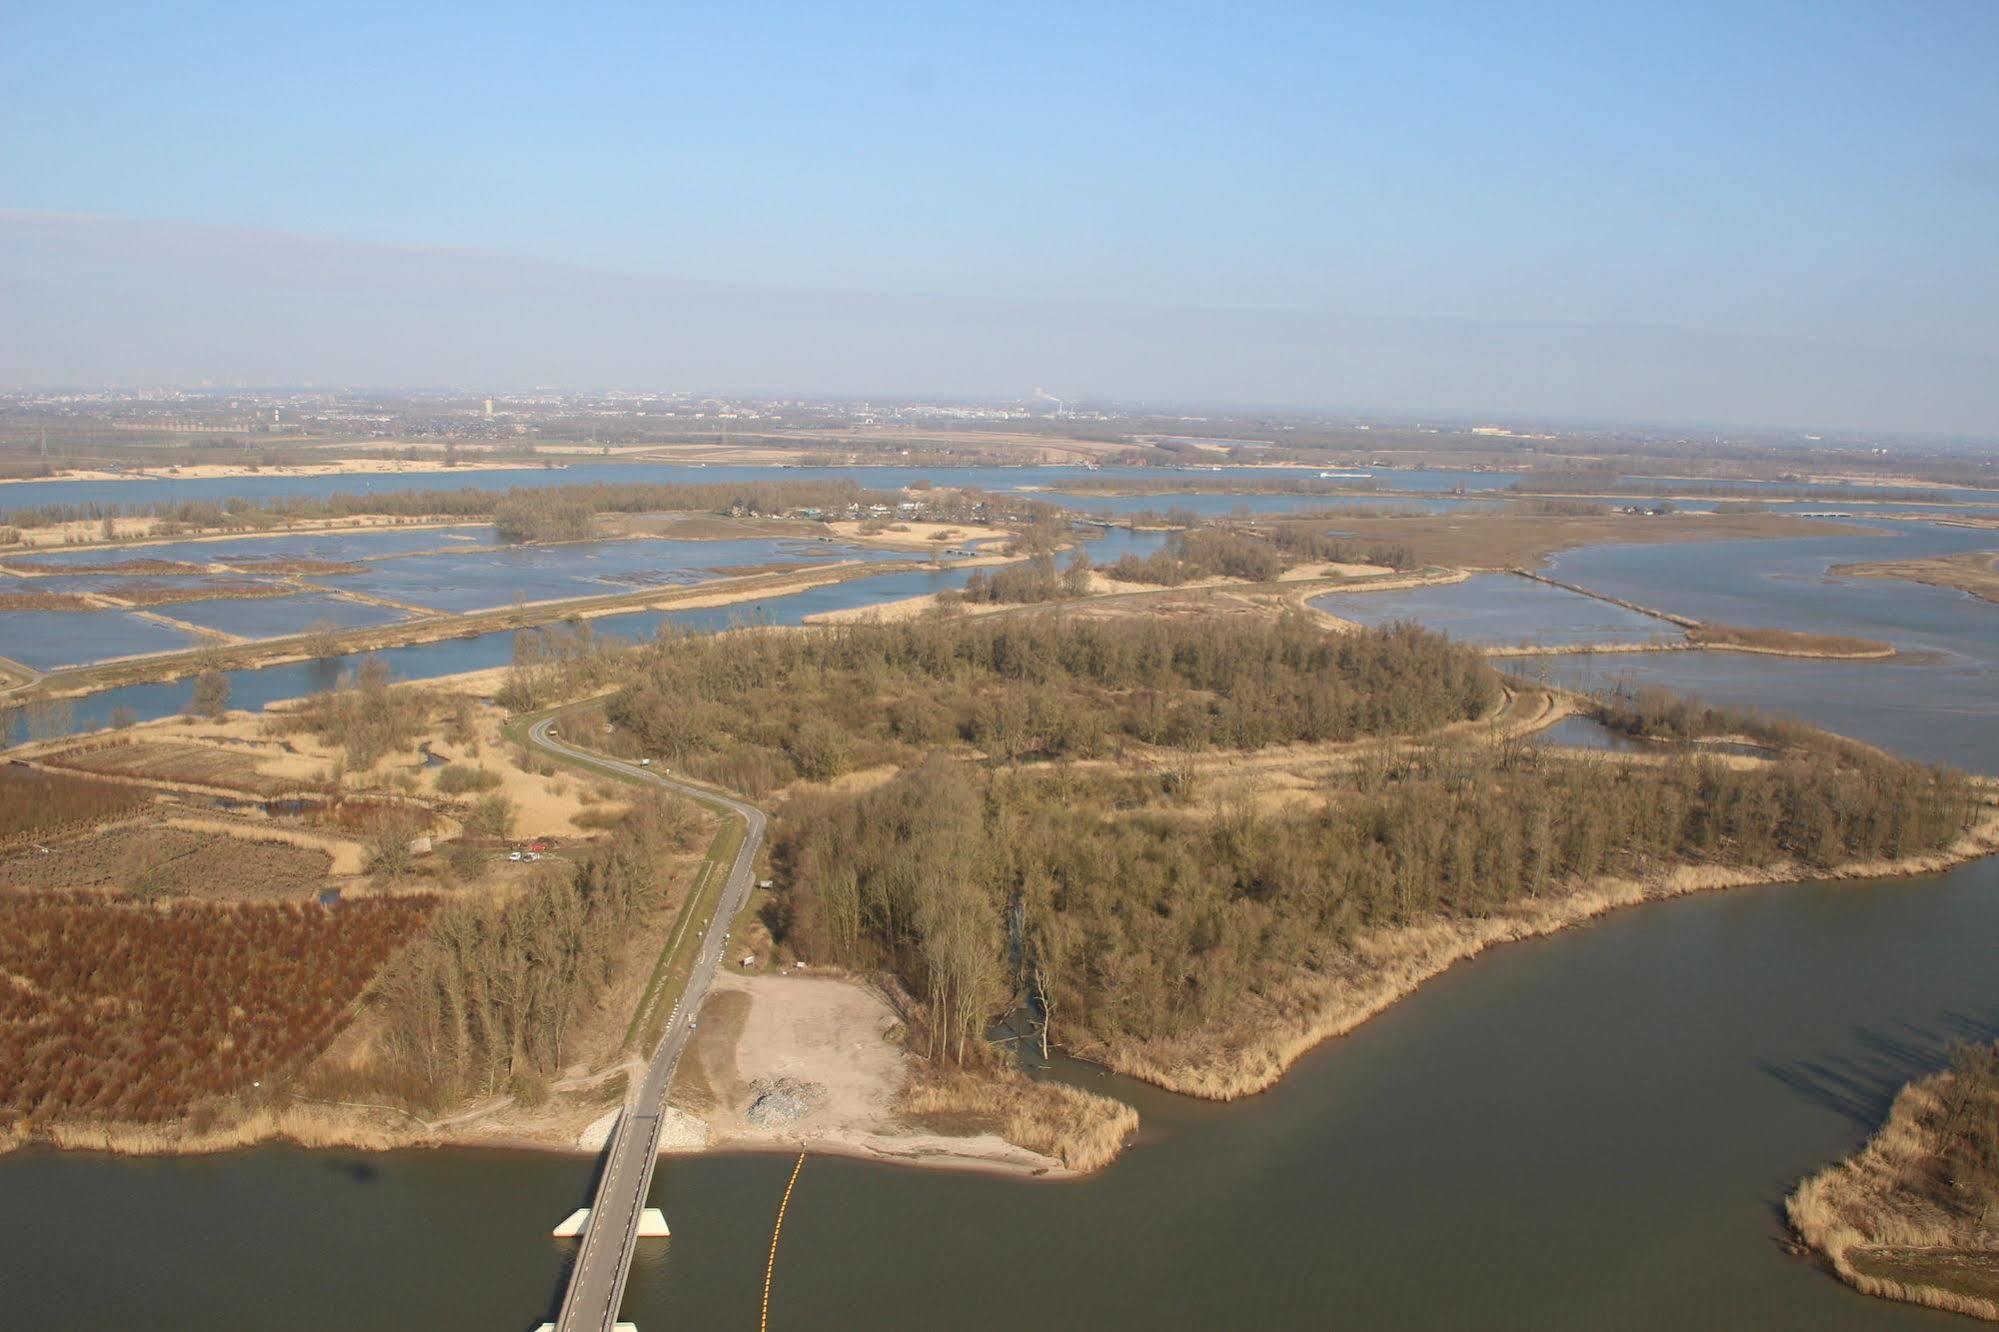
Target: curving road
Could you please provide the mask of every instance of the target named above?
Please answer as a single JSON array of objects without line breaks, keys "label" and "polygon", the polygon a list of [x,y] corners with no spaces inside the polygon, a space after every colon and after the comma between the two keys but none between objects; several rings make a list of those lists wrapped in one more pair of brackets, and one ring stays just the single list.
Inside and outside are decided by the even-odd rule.
[{"label": "curving road", "polygon": [[753,862],[765,835],[766,817],[757,807],[657,773],[575,747],[549,734],[554,717],[535,722],[526,733],[532,746],[676,791],[744,818],[748,830],[724,885],[684,991],[651,1058],[635,1099],[628,1104],[611,1139],[605,1164],[556,1325],[559,1332],[611,1332],[621,1303],[641,1216],[657,1158],[665,1097],[689,1033],[688,1019],[697,1011],[714,978],[730,922],[747,902],[753,883]]}]

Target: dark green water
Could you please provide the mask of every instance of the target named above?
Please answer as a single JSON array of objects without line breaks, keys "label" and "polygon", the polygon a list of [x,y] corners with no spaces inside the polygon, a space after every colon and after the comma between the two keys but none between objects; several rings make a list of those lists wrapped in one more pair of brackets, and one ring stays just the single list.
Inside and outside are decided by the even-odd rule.
[{"label": "dark green water", "polygon": [[[1506,947],[1457,968],[1348,1037],[1317,1050],[1273,1091],[1233,1107],[1191,1103],[1104,1078],[1145,1115],[1143,1141],[1097,1177],[1059,1184],[810,1160],[787,1219],[772,1305],[772,1328],[1728,1328],[1847,1329],[1963,1326],[1961,1319],[1857,1296],[1782,1248],[1781,1198],[1798,1178],[1863,1140],[1902,1081],[1933,1066],[1949,1039],[1999,1034],[1999,863],[1987,861],[1921,880],[1753,888],[1634,909],[1560,936]],[[568,1253],[546,1230],[588,1193],[590,1164],[488,1153],[351,1154],[272,1149],[203,1160],[148,1162],[28,1152],[0,1161],[0,1299],[11,1324],[40,1327],[528,1329],[550,1310]],[[1826,709],[1864,707],[1870,671],[1908,691],[1889,715],[1858,718],[1914,755],[1999,754],[1999,677],[1991,668],[1989,608],[1932,601],[1835,597],[1807,554],[1771,548],[1775,576],[1690,562],[1680,547],[1617,567],[1635,599],[1675,607],[1700,597],[1775,598],[1796,622],[1823,596],[1842,631],[1916,637],[1942,655],[1930,688],[1916,666],[1857,663],[1813,694]],[[624,1311],[641,1328],[755,1325],[770,1223],[791,1164],[782,1156],[668,1159],[654,1188],[676,1237],[641,1254]],[[1781,672],[1734,686],[1771,705],[1793,701]]]}]

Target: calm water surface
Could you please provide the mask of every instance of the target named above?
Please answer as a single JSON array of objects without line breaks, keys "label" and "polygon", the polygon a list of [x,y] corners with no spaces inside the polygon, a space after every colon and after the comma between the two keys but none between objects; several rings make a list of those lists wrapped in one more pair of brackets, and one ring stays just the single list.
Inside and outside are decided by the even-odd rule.
[{"label": "calm water surface", "polygon": [[1672,642],[1685,636],[1677,625],[1593,598],[1507,573],[1477,574],[1461,582],[1416,588],[1403,592],[1350,592],[1315,598],[1312,604],[1340,617],[1374,625],[1410,618],[1466,641],[1493,646],[1564,646],[1585,644]]},{"label": "calm water surface", "polygon": [[[1852,1148],[1875,1125],[1898,1084],[1935,1063],[1949,1039],[1999,1034],[1999,864],[1987,861],[1921,880],[1754,888],[1634,909],[1558,937],[1505,947],[1461,967],[1304,1061],[1276,1090],[1233,1107],[1187,1102],[1083,1071],[1079,1076],[1140,1104],[1144,1141],[1098,1177],[1062,1185],[811,1160],[790,1206],[772,1301],[772,1328],[1615,1328],[1944,1329],[1961,1319],[1857,1296],[1781,1249],[1780,1199],[1799,1175]],[[529,1328],[550,1310],[569,1252],[546,1229],[588,1193],[591,1165],[473,1152],[358,1154],[272,1149],[203,1160],[144,1162],[23,1152],[0,1163],[0,1297],[22,1326]],[[1861,700],[1902,685],[1901,707],[1883,716],[1826,718],[1847,731],[1874,724],[1905,752],[1938,759],[1999,746],[1991,609],[1913,596],[1929,590],[1825,579],[1828,552],[1775,543],[1759,552],[1690,547],[1576,552],[1559,576],[1700,616],[1720,605],[1779,608],[1801,627],[1893,638],[1937,655],[1929,665],[1787,662],[1735,685],[1746,701],[1798,708],[1800,693]],[[676,1233],[636,1269],[623,1315],[641,1326],[754,1325],[771,1220],[791,1162],[778,1156],[666,1161],[654,1190]],[[1801,692],[1797,667],[1829,668]],[[1660,670],[1707,654],[1659,654]]]}]

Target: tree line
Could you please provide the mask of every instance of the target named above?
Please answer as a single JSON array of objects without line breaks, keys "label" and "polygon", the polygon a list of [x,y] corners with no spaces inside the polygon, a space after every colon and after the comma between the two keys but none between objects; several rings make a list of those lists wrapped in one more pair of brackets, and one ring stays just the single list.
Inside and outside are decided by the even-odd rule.
[{"label": "tree line", "polygon": [[572,1060],[578,1026],[604,991],[631,937],[664,909],[673,858],[687,851],[700,826],[688,802],[663,792],[650,792],[639,798],[609,838],[595,845],[580,866],[549,861],[525,891],[503,902],[457,900],[438,908],[425,931],[381,972],[368,995],[382,1022],[387,1060],[383,1081],[442,1105],[471,1094],[536,1084]]},{"label": "tree line", "polygon": [[[784,479],[718,483],[586,483],[541,487],[425,489],[342,492],[329,495],[129,503],[100,502],[35,506],[8,511],[7,522],[18,529],[129,516],[153,517],[161,524],[155,535],[179,529],[263,529],[291,522],[359,517],[485,519],[504,513],[532,525],[555,513],[638,513],[688,511],[778,516],[809,507],[839,515],[852,506],[896,505],[901,494],[868,490],[850,479]],[[945,521],[967,521],[975,515],[1010,521],[1057,513],[1056,507],[1027,497],[970,488],[926,493],[925,511]]]},{"label": "tree line", "polygon": [[1254,995],[1272,993],[1300,970],[1323,972],[1370,965],[1354,948],[1361,932],[1486,913],[1602,875],[1634,875],[1685,862],[1750,868],[1789,862],[1816,868],[1938,850],[1957,838],[1971,816],[1972,794],[1962,775],[1877,756],[1791,758],[1746,771],[1694,756],[1657,764],[1579,763],[1526,747],[1463,746],[1375,762],[1327,787],[1322,807],[1275,812],[1247,806],[1201,809],[1153,779],[1017,769],[992,771],[934,755],[869,793],[795,796],[776,820],[776,853],[788,887],[773,915],[778,934],[808,957],[893,972],[933,1006],[934,1039],[955,1058],[1015,996],[1027,995],[1074,1049],[1179,1038],[1239,1016]]}]

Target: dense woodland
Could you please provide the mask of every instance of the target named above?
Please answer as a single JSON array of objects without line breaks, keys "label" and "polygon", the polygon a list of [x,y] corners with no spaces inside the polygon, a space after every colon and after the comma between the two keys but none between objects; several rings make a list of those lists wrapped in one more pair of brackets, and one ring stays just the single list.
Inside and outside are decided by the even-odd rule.
[{"label": "dense woodland", "polygon": [[937,603],[947,606],[962,602],[1008,604],[1040,603],[1082,596],[1090,590],[1091,561],[1086,551],[1078,550],[1058,569],[1052,553],[1044,551],[1023,560],[989,571],[983,568],[974,570],[962,591],[945,590],[936,594]]},{"label": "dense woodland", "polygon": [[867,794],[798,796],[781,810],[776,841],[788,884],[774,923],[807,956],[892,971],[933,1006],[936,1043],[959,1058],[1014,994],[1031,994],[1050,1016],[1055,1038],[1077,1048],[1174,1038],[1234,1016],[1246,999],[1297,972],[1351,966],[1361,932],[1489,911],[1593,877],[1686,862],[1750,867],[1792,862],[1809,867],[1937,850],[1956,838],[1970,817],[1971,793],[1962,776],[1883,758],[1798,758],[1743,772],[1696,757],[1655,764],[1576,763],[1524,747],[1465,746],[1365,764],[1312,810],[1204,809],[1148,783],[1063,772],[979,769],[938,755]]},{"label": "dense woodland", "polygon": [[1259,583],[1275,579],[1287,568],[1310,563],[1370,564],[1402,569],[1415,567],[1417,561],[1407,547],[1389,544],[1360,544],[1340,538],[1311,523],[1277,522],[1244,529],[1217,523],[1203,523],[1174,534],[1161,549],[1146,557],[1127,554],[1105,570],[1111,576],[1123,581],[1175,586],[1204,578],[1231,577]]},{"label": "dense woodland", "polygon": [[573,1057],[573,1041],[581,1020],[601,995],[633,931],[664,910],[674,857],[689,851],[700,830],[692,804],[663,792],[647,795],[580,864],[548,861],[526,890],[503,902],[459,901],[438,908],[425,932],[379,976],[369,995],[382,1023],[389,1067],[381,1071],[389,1088],[420,1104],[442,1105],[472,1093],[537,1085]]},{"label": "dense woodland", "polygon": [[700,777],[758,796],[800,777],[823,781],[860,768],[909,761],[934,748],[975,749],[997,762],[1104,757],[1139,745],[1180,750],[1247,748],[1425,731],[1486,713],[1501,697],[1499,679],[1481,657],[1413,624],[1330,636],[1301,615],[1264,625],[1152,620],[1074,621],[1053,616],[846,626],[814,633],[668,637],[618,663],[627,684],[607,703],[607,715],[641,751]]},{"label": "dense woodland", "polygon": [[1950,1071],[1940,1086],[1934,1125],[1939,1150],[1929,1163],[1928,1192],[1957,1217],[1979,1228],[1999,1228],[1999,1045],[1983,1042],[1961,1044],[1953,1050]]}]

